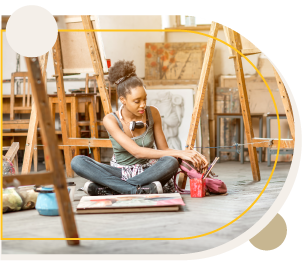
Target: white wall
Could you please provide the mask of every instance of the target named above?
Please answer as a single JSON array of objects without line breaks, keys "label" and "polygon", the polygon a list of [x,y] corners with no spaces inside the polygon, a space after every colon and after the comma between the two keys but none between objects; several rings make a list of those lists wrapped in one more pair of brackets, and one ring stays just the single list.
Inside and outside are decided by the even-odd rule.
[{"label": "white wall", "polygon": [[[164,32],[102,32],[102,36],[107,58],[111,59],[112,64],[119,60],[134,60],[136,67],[138,76],[142,78],[145,77],[145,42],[164,42]],[[100,16],[100,27],[104,29],[162,29],[162,20],[161,16],[141,16],[134,15],[132,16]]]},{"label": "white wall", "polygon": [[[101,32],[107,58],[111,59],[112,64],[119,60],[134,60],[137,70],[138,77],[145,78],[145,42],[164,42],[165,37],[168,42],[207,42],[208,37],[194,33],[180,32]],[[99,16],[100,22],[100,27],[104,29],[161,29],[174,24],[174,16],[142,16],[134,15],[132,16]],[[233,59],[228,59],[229,51],[227,46],[217,41],[214,60],[215,78],[220,75],[235,74]],[[4,79],[10,79],[11,73],[16,71],[16,53],[12,50],[7,42],[4,31],[3,52],[3,75]],[[65,82],[65,90],[76,88],[84,87],[84,82]],[[50,78],[54,75],[54,69],[51,55],[49,55],[47,70],[47,77]],[[250,64],[243,59],[244,72],[247,74],[254,74],[255,71]],[[49,93],[56,91],[55,82],[49,82],[47,88]],[[10,94],[10,84],[3,84],[3,94]],[[256,66],[259,55],[253,55],[248,57]],[[218,38],[225,41],[224,31],[219,30],[218,34]],[[21,71],[26,71],[25,61],[21,56]],[[85,73],[80,75],[70,76],[76,78],[85,78]],[[198,31],[204,33],[209,33],[209,31]]]},{"label": "white wall", "polygon": [[[112,64],[119,60],[134,60],[136,67],[138,76],[142,78],[145,77],[145,42],[164,42],[164,32],[101,32],[107,58],[111,59]],[[104,29],[162,29],[162,20],[160,15],[154,16],[146,16],[135,15],[131,16],[99,16],[100,22],[100,27]],[[16,53],[11,48],[8,43],[4,31],[3,51],[4,79],[10,79],[11,73],[16,71]],[[53,61],[51,55],[49,54],[47,69],[47,78],[51,78],[54,73]],[[84,82],[65,82],[65,90],[76,88],[84,87]],[[55,82],[48,82],[47,90],[49,94],[56,91]],[[3,94],[10,94],[10,84],[3,84]],[[26,71],[25,61],[23,57],[21,57],[21,66],[20,71]],[[79,74],[81,75],[70,76],[68,77],[81,78],[85,78],[85,74]]]}]

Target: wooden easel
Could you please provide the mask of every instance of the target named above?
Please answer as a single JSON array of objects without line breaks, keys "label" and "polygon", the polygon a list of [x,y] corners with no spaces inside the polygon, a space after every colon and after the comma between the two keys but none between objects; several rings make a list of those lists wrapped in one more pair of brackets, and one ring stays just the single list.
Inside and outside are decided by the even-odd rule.
[{"label": "wooden easel", "polygon": [[[47,158],[50,162],[50,167],[51,171],[43,173],[24,174],[3,176],[3,188],[10,186],[17,181],[19,185],[45,185],[52,184],[54,185],[54,189],[58,203],[59,211],[62,221],[66,238],[78,238],[77,230],[67,187],[63,164],[60,158],[60,152],[58,148],[56,135],[49,107],[48,106],[48,99],[45,87],[45,83],[43,75],[40,69],[40,66],[38,58],[29,58],[25,57],[26,63],[28,69],[29,77],[31,83],[33,96],[36,107],[36,111],[40,125],[44,150],[47,154]],[[68,245],[79,245],[79,240],[67,240]]]},{"label": "wooden easel", "polygon": [[[29,125],[25,148],[23,164],[21,173],[30,173],[31,169],[32,159],[34,151],[34,145],[36,145],[38,121],[37,114],[37,108],[35,104],[35,101],[32,102],[32,106]],[[39,57],[39,62],[42,75],[42,79],[45,84],[45,87],[47,87],[46,78],[46,72],[48,57],[48,53],[46,53],[46,54]],[[49,164],[47,158],[49,155],[44,151],[46,169],[49,170]],[[34,171],[37,171],[37,167],[36,170]]]},{"label": "wooden easel", "polygon": [[[56,81],[61,125],[62,135],[64,147],[64,154],[67,177],[74,177],[74,173],[70,164],[72,157],[72,146],[86,146],[94,148],[98,156],[98,147],[103,147],[112,148],[112,145],[109,139],[81,138],[75,138],[69,137],[69,131],[67,125],[68,116],[67,115],[65,91],[64,86],[63,71],[65,70],[63,66],[61,42],[59,34],[56,42],[52,49]],[[104,74],[99,50],[95,33],[94,31],[85,31],[85,33],[92,63],[95,73],[97,83],[105,115],[106,115],[112,112],[111,103],[104,82]],[[94,102],[89,102],[90,123],[90,127],[92,134],[98,135],[96,123],[96,115],[92,114],[95,112],[94,106]],[[81,16],[83,25],[85,30],[93,30],[93,25],[90,16]]]},{"label": "wooden easel", "polygon": [[[234,60],[235,69],[242,113],[247,141],[250,160],[253,177],[254,181],[261,181],[258,161],[256,147],[270,147],[277,148],[278,144],[278,139],[255,138],[252,125],[247,93],[241,56],[240,54],[232,50],[232,57]],[[198,125],[206,91],[206,89],[209,77],[210,68],[212,63],[216,40],[211,38],[209,38],[203,64],[194,107],[190,128],[186,145],[187,145],[186,149],[193,149],[195,142]],[[275,69],[274,69],[277,82],[284,106],[287,114],[287,118],[291,133],[293,139],[281,139],[280,148],[293,148],[295,140],[294,129],[294,120],[290,102],[288,95],[285,89],[284,85]],[[260,51],[256,49],[243,50],[242,46],[241,37],[238,33],[230,29],[226,28],[226,37],[232,46],[243,53],[245,55],[249,55],[259,53]],[[217,37],[219,23],[212,22],[209,35]],[[185,174],[180,174],[178,185],[182,188],[185,188],[187,177]]]}]

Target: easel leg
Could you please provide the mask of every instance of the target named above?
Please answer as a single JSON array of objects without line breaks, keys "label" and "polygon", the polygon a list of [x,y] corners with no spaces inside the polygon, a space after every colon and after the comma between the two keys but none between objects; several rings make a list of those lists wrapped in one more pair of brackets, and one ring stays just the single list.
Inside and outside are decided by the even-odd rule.
[{"label": "easel leg", "polygon": [[[271,118],[267,116],[266,123],[267,134],[267,138],[270,138],[271,134],[270,127],[270,122]],[[271,166],[271,150],[268,146],[267,151],[267,165],[270,166]]]},{"label": "easel leg", "polygon": [[277,83],[282,100],[286,114],[288,123],[289,125],[291,135],[294,141],[295,141],[295,133],[294,118],[292,109],[291,104],[289,99],[288,94],[282,81],[279,75],[275,69],[274,70],[274,71]]},{"label": "easel leg", "polygon": [[14,161],[13,166],[14,164],[15,173],[18,174],[19,173],[18,162],[18,154],[17,152],[14,158]]},{"label": "easel leg", "polygon": [[[48,149],[48,153],[51,157],[50,161],[53,172],[53,182],[59,208],[59,212],[63,225],[65,234],[67,238],[78,238],[78,234],[67,188],[63,165],[59,157],[59,151],[57,143],[57,140],[50,112],[47,102],[48,98],[42,81],[42,76],[38,70],[39,68],[38,58],[30,58],[26,57],[26,62],[32,86],[33,96],[38,108],[38,114],[44,147],[44,148]],[[68,245],[79,245],[79,240],[67,240]]]},{"label": "easel leg", "polygon": [[57,94],[58,98],[59,112],[61,123],[62,136],[63,140],[64,148],[64,155],[66,168],[67,178],[74,178],[74,173],[71,167],[71,162],[72,158],[71,147],[66,145],[69,145],[69,127],[68,120],[66,98],[64,88],[63,71],[60,38],[59,34],[56,42],[52,49],[53,53],[53,59],[55,71],[56,78]]},{"label": "easel leg", "polygon": [[34,156],[33,154],[34,158],[33,160],[34,166],[34,172],[37,172],[38,168],[38,158],[37,143],[37,131],[35,131],[33,146],[34,150]]},{"label": "easel leg", "polygon": [[[53,122],[52,123],[55,130],[55,106],[53,102],[52,103],[52,99],[53,98],[49,97],[49,105],[51,113],[51,117]],[[49,155],[47,153],[45,147],[44,149],[44,153],[45,167],[47,171],[50,171],[50,166]]]},{"label": "easel leg", "polygon": [[[235,124],[236,133],[235,131],[236,135],[236,142],[239,142],[239,132],[240,128],[239,119],[235,119],[236,125]],[[235,156],[235,158],[238,162],[239,160],[239,155],[236,151]]]},{"label": "easel leg", "polygon": [[[259,118],[259,137],[262,138],[263,136],[263,117]],[[262,161],[262,147],[260,147],[259,150],[259,163],[263,162]]]},{"label": "easel leg", "polygon": [[[105,115],[106,115],[112,112],[112,109],[111,102],[106,90],[103,70],[102,63],[97,43],[96,38],[95,32],[91,31],[87,32],[85,32],[85,34],[87,41],[93,66],[96,76],[97,83]],[[85,30],[94,30],[93,25],[89,15],[85,15],[87,16],[81,16],[83,25]]]},{"label": "easel leg", "polygon": [[[77,136],[77,122],[78,116],[77,118],[78,108],[77,110],[78,105],[78,101],[77,97],[72,97],[71,106],[71,113],[67,112],[68,116],[70,116],[70,125],[71,123],[70,130],[70,135],[72,138],[76,138]],[[72,149],[72,158],[77,155],[78,155],[79,149],[77,146],[73,146]]]},{"label": "easel leg", "polygon": [[[195,142],[202,108],[206,92],[209,76],[211,66],[215,47],[216,40],[209,37],[205,54],[199,83],[193,112],[190,127],[186,144],[186,149],[193,149]],[[216,37],[217,35],[219,24],[212,22],[209,35]],[[179,177],[179,181],[178,185],[182,188],[185,188],[187,177],[186,175],[180,174]]]},{"label": "easel leg", "polygon": [[[27,136],[23,162],[22,171],[21,173],[24,174],[28,173],[31,171],[32,159],[34,152],[35,154],[34,148],[34,144],[36,148],[37,146],[37,140],[34,139],[37,138],[37,130],[38,122],[37,111],[35,103],[33,101],[32,106],[32,108],[31,113]],[[36,154],[37,156],[37,151]]]},{"label": "easel leg", "polygon": [[[235,56],[234,61],[238,87],[243,118],[247,142],[248,143],[252,143],[252,139],[254,138],[254,134],[252,126],[250,111],[247,94],[242,62],[240,54],[236,53]],[[249,144],[248,147],[249,154],[253,178],[256,181],[260,181],[260,174],[256,148],[251,144]],[[240,35],[237,32],[230,30],[230,35],[231,45],[235,47],[236,49],[241,50],[242,48]]]},{"label": "easel leg", "polygon": [[[240,121],[240,144],[244,144],[244,126],[243,119],[241,116]],[[241,145],[240,156],[240,161],[242,165],[244,162],[244,145]]]},{"label": "easel leg", "polygon": [[[92,96],[91,101],[89,104],[89,108],[90,124],[91,138],[98,138],[98,134],[97,123],[95,102],[94,98]],[[97,148],[93,148],[94,159],[99,162],[100,162],[100,148],[95,147]]]},{"label": "easel leg", "polygon": [[[217,116],[216,118],[217,122],[217,127],[216,134],[217,138],[216,140],[217,144],[216,142],[218,148],[216,149],[216,153],[217,157],[220,157],[220,152],[219,148],[220,144],[220,126],[221,118]],[[220,159],[217,161],[219,162],[222,160]]]}]

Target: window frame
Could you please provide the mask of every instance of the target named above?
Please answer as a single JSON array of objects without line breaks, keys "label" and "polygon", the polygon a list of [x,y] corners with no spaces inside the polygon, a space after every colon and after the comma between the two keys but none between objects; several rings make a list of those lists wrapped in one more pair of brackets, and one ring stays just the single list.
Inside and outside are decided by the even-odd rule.
[{"label": "window frame", "polygon": [[[194,30],[204,30],[202,31],[210,30],[211,24],[201,24],[194,26],[186,26],[181,24],[181,17],[180,15],[176,15],[175,18],[175,25],[174,27],[166,28],[167,29],[177,29]],[[223,30],[223,26],[221,24],[219,27],[219,30]]]}]

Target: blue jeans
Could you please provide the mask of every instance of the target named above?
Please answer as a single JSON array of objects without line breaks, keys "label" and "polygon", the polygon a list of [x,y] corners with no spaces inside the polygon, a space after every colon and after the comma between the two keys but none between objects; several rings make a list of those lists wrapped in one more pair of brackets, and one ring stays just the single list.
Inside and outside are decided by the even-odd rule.
[{"label": "blue jeans", "polygon": [[120,168],[113,167],[96,161],[86,156],[78,155],[73,158],[71,162],[71,166],[76,174],[91,181],[101,185],[106,186],[119,193],[124,194],[135,194],[137,190],[137,186],[142,186],[147,185],[155,181],[159,181],[163,186],[176,174],[178,170],[179,164],[176,158],[170,156],[166,156],[161,158],[154,164],[150,167],[146,169],[141,173],[125,181],[121,179],[122,175]]}]

